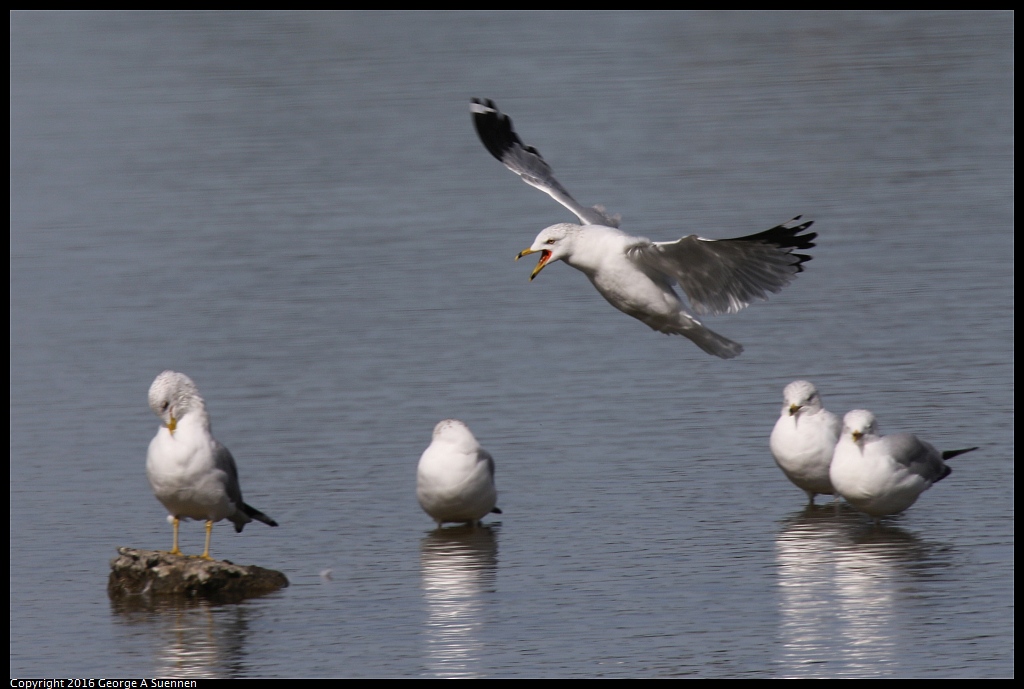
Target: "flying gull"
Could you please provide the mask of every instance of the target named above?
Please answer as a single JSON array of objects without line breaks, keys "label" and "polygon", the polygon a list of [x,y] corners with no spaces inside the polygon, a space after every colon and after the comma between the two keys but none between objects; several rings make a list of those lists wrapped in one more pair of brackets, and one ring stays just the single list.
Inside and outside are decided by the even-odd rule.
[{"label": "flying gull", "polygon": [[[542,190],[578,217],[579,223],[559,223],[542,230],[532,245],[516,257],[540,252],[540,259],[530,276],[531,281],[549,262],[561,260],[584,273],[599,292],[611,305],[662,333],[684,335],[707,353],[726,359],[742,353],[742,346],[708,329],[695,315],[733,313],[789,284],[811,256],[792,252],[812,248],[816,233],[803,233],[814,221],[801,222],[799,217],[760,233],[734,239],[714,240],[692,235],[671,242],[655,242],[619,231],[619,217],[607,214],[602,206],[586,207],[578,203],[555,178],[550,167],[534,147],[523,144],[507,115],[499,111],[492,100],[471,100],[471,113],[479,138],[491,154],[530,185]],[[672,285],[678,284],[685,293],[692,308],[688,310]]]}]

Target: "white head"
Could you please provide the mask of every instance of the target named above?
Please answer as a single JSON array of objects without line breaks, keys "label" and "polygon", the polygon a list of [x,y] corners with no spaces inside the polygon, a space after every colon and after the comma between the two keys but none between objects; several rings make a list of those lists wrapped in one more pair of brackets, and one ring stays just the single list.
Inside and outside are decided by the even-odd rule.
[{"label": "white head", "polygon": [[178,422],[183,416],[191,411],[205,409],[204,403],[194,382],[185,374],[167,370],[158,375],[152,384],[148,393],[149,406],[169,430],[173,434]]},{"label": "white head", "polygon": [[877,436],[878,431],[875,417],[872,412],[865,410],[852,410],[845,415],[843,425],[842,438],[849,437],[858,446],[863,447],[864,439]]},{"label": "white head", "polygon": [[808,381],[799,380],[789,383],[784,390],[784,403],[782,413],[792,416],[796,416],[803,412],[815,412],[823,409],[819,393],[814,385]]},{"label": "white head", "polygon": [[549,262],[562,260],[571,254],[575,240],[579,235],[582,226],[570,223],[561,223],[548,227],[540,232],[531,246],[518,254],[516,260],[526,255],[539,252],[542,254],[538,263],[532,272],[530,277],[531,281]]},{"label": "white head", "polygon": [[479,448],[479,443],[466,424],[456,419],[447,419],[439,422],[435,427],[433,431],[433,442],[439,442],[458,446],[468,451]]}]

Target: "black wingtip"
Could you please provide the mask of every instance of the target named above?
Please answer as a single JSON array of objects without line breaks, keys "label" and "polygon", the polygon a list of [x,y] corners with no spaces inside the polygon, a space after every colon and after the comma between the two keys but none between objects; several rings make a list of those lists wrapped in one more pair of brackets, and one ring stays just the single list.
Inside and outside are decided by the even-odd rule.
[{"label": "black wingtip", "polygon": [[[252,519],[259,521],[273,527],[277,527],[278,523],[267,515],[247,504],[243,503],[243,512]],[[241,528],[236,525],[237,530],[241,532]]]},{"label": "black wingtip", "polygon": [[941,454],[942,459],[945,460],[950,459],[963,454],[979,449],[978,447],[973,447],[971,448],[961,449],[957,450],[943,451]]},{"label": "black wingtip", "polygon": [[503,514],[502,510],[498,507],[494,507],[490,512],[490,513],[499,514]]},{"label": "black wingtip", "polygon": [[[798,250],[807,250],[816,246],[813,240],[819,235],[814,232],[800,234],[814,224],[813,220],[799,222],[802,216],[797,216],[789,221],[759,233],[735,239],[734,241],[754,242],[771,244],[781,249]],[[789,255],[796,259],[795,267],[797,272],[803,272],[802,263],[809,261],[814,257],[806,254],[790,253]]]},{"label": "black wingtip", "polygon": [[517,145],[539,157],[541,156],[534,148],[525,146],[514,131],[511,119],[499,110],[493,101],[489,99],[471,98],[471,112],[475,128],[481,141],[490,154],[501,162],[507,153]]}]

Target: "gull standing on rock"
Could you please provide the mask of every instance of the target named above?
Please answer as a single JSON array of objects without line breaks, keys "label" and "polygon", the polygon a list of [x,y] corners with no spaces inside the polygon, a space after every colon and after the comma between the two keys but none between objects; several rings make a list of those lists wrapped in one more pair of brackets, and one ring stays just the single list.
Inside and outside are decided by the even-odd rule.
[{"label": "gull standing on rock", "polygon": [[619,216],[609,216],[601,206],[583,207],[562,187],[536,148],[522,144],[508,116],[500,112],[491,100],[471,100],[471,112],[478,136],[491,154],[530,185],[542,190],[578,217],[580,224],[560,223],[542,230],[532,245],[516,257],[539,252],[542,256],[530,276],[531,281],[549,262],[561,260],[584,273],[599,292],[614,307],[662,333],[684,335],[707,353],[729,360],[742,352],[742,346],[706,328],[686,307],[672,286],[677,283],[684,291],[696,315],[734,313],[790,283],[810,256],[792,252],[812,248],[816,233],[801,234],[813,221],[800,222],[800,216],[763,232],[733,239],[714,240],[692,235],[670,242],[655,242],[619,231]]},{"label": "gull standing on rock", "polygon": [[237,533],[254,519],[274,527],[278,525],[272,518],[243,502],[236,465],[231,453],[212,436],[209,417],[194,382],[184,374],[167,370],[158,375],[149,389],[149,406],[163,423],[148,447],[147,474],[155,495],[168,511],[174,534],[171,554],[182,555],[178,543],[179,520],[184,519],[206,520],[206,540],[202,558],[210,560],[209,550],[213,523],[223,519],[233,521]]},{"label": "gull standing on rock", "polygon": [[868,410],[852,410],[845,415],[840,439],[836,447],[830,470],[830,477],[835,490],[855,508],[872,516],[877,524],[881,517],[900,513],[909,508],[924,491],[950,474],[952,470],[945,464],[945,460],[976,449],[978,447],[940,452],[930,444],[908,433],[879,436],[875,416]]},{"label": "gull standing on rock", "polygon": [[807,381],[800,380],[790,383],[784,390],[784,403],[779,417],[770,436],[770,449],[778,465],[790,481],[807,493],[809,504],[813,505],[815,494],[833,495],[834,491],[829,474],[832,459],[842,426],[837,416],[823,408],[820,396],[814,385]]},{"label": "gull standing on rock", "polygon": [[474,525],[488,513],[503,513],[496,507],[497,493],[494,481],[495,465],[492,456],[484,450],[467,426],[459,420],[448,419],[440,422],[434,428],[432,441],[419,460],[417,475],[417,496],[422,509],[441,526],[445,523],[466,523]]}]

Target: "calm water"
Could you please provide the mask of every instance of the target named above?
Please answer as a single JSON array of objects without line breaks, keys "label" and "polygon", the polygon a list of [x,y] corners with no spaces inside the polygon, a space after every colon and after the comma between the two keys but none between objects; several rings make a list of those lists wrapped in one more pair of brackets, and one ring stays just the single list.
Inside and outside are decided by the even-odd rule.
[{"label": "calm water", "polygon": [[[11,14],[11,570],[11,676],[1010,676],[1014,675],[1013,265],[1014,19],[1013,14]],[[799,214],[814,218],[821,238],[806,273],[774,299],[709,325],[747,347],[740,359],[722,362],[612,310],[576,270],[555,264],[530,284],[530,265],[511,261],[541,228],[572,216],[499,166],[478,143],[467,110],[470,96],[493,97],[579,199],[623,214],[623,229],[657,239],[748,235]],[[115,546],[169,547],[171,530],[145,479],[144,450],[158,423],[145,404],[149,383],[165,367],[192,375],[206,398],[217,435],[237,457],[247,500],[280,521],[280,529],[215,527],[213,555],[283,570],[292,587],[239,605],[110,603],[104,588]],[[982,445],[906,513],[878,529],[846,508],[804,510],[805,497],[776,468],[766,446],[786,382],[813,379],[830,409],[872,408],[886,432],[913,430],[943,448]],[[463,418],[496,458],[502,514],[484,530],[435,529],[414,500],[415,464],[439,418]],[[202,548],[202,524],[183,525],[185,551]]]}]

